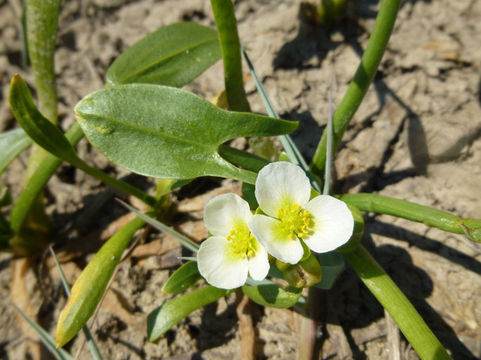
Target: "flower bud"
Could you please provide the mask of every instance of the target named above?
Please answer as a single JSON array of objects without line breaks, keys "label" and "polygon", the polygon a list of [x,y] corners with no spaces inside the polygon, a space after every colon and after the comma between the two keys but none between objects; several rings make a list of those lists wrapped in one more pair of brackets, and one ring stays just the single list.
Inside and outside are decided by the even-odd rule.
[{"label": "flower bud", "polygon": [[297,288],[308,287],[313,286],[321,280],[322,276],[322,269],[315,255],[311,253],[306,259],[299,262],[298,264],[292,265],[282,262],[278,260],[276,262],[277,267],[281,270],[286,280],[291,285]]}]

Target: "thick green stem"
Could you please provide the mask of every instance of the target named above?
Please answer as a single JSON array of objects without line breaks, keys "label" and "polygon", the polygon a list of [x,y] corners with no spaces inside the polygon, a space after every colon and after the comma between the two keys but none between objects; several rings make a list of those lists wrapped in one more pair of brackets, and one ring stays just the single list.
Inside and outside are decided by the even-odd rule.
[{"label": "thick green stem", "polygon": [[437,228],[451,233],[464,234],[472,241],[481,242],[481,219],[476,219],[462,218],[440,210],[406,201],[375,194],[360,193],[358,194],[347,194],[339,196],[340,199],[362,211],[367,211],[381,214],[385,214],[403,218],[413,221],[423,223],[428,226]]},{"label": "thick green stem", "polygon": [[343,253],[342,254],[354,269],[358,275],[371,292],[388,312],[395,321],[406,338],[422,360],[436,360],[451,359],[447,352],[416,310],[402,292],[364,247],[358,246],[354,251]]},{"label": "thick green stem", "polygon": [[61,0],[27,0],[26,4],[27,24],[27,37],[29,53],[31,61],[31,65],[35,76],[35,83],[37,92],[38,108],[43,115],[53,123],[57,123],[57,93],[55,81],[54,62],[54,56],[56,45],[56,37],[58,18]]},{"label": "thick green stem", "polygon": [[[48,154],[40,164],[40,165],[31,178],[27,182],[22,192],[15,203],[10,216],[10,221],[11,227],[14,232],[18,232],[35,200],[41,192],[48,181],[60,164],[61,164],[62,160],[52,154]],[[78,124],[74,124],[70,130],[65,135],[71,144],[73,145],[77,144],[83,136],[83,132]]]},{"label": "thick green stem", "polygon": [[[354,114],[360,105],[375,75],[385,50],[394,26],[401,0],[382,0],[379,12],[370,38],[360,64],[349,87],[340,104],[335,112],[333,120],[333,155],[336,151],[344,133]],[[327,135],[325,131],[317,148],[311,164],[311,170],[316,176],[322,177],[325,165],[327,140]]]},{"label": "thick green stem", "polygon": [[221,48],[224,67],[226,95],[230,109],[234,111],[250,112],[250,107],[246,95],[243,82],[240,43],[237,28],[237,24],[233,4],[231,0],[211,0],[211,4],[215,19]]},{"label": "thick green stem", "polygon": [[[39,111],[52,123],[56,124],[58,119],[57,108],[58,102],[54,66],[54,57],[56,46],[56,35],[61,0],[27,0],[26,5],[27,38],[29,54],[34,75]],[[29,179],[47,154],[43,149],[34,144],[29,160],[26,172],[26,179]]]},{"label": "thick green stem", "polygon": [[225,159],[235,165],[243,167],[243,168],[251,171],[256,172],[260,171],[263,167],[270,163],[269,161],[254,154],[241,150],[233,148],[227,145],[221,145],[218,150],[219,154]]},{"label": "thick green stem", "polygon": [[[63,161],[54,155],[48,154],[33,175],[28,181],[16,202],[10,216],[10,224],[13,231],[17,233],[25,220],[32,205],[50,178]],[[126,193],[134,196],[151,206],[155,206],[155,198],[151,197],[132,185],[116,179],[96,169],[90,167],[78,158],[78,162],[73,165],[108,184]],[[65,135],[71,144],[75,146],[84,135],[78,123],[75,123]]]}]

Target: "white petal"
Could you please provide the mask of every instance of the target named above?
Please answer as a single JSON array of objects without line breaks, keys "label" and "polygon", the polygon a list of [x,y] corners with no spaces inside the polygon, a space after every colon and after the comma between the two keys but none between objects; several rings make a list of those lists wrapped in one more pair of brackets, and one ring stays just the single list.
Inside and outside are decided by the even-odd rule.
[{"label": "white petal", "polygon": [[206,227],[211,234],[226,237],[234,227],[236,223],[241,222],[246,224],[252,215],[248,203],[236,194],[229,193],[217,196],[211,199],[206,205],[204,211],[204,222]]},{"label": "white petal", "polygon": [[254,215],[248,224],[250,230],[256,239],[264,246],[268,253],[269,253],[276,258],[286,263],[295,264],[303,257],[303,249],[301,243],[297,238],[292,240],[282,234],[277,227],[278,220],[262,215]]},{"label": "white petal", "polygon": [[254,256],[250,258],[248,263],[249,271],[249,275],[255,280],[259,281],[265,279],[268,273],[270,267],[268,259],[268,255],[264,247],[259,243]]},{"label": "white petal", "polygon": [[261,169],[256,180],[255,195],[261,209],[267,214],[274,217],[277,216],[278,209],[287,203],[296,203],[302,207],[307,203],[310,197],[311,189],[308,177],[300,167],[288,162],[275,162],[268,165]]},{"label": "white petal", "polygon": [[215,236],[207,239],[201,244],[197,256],[198,269],[200,273],[210,285],[224,289],[232,289],[237,288],[245,284],[248,272],[248,262],[247,258],[239,258],[229,252],[227,241],[224,237]]},{"label": "white petal", "polygon": [[321,253],[331,251],[345,244],[350,238],[353,232],[354,222],[353,216],[345,203],[337,199],[327,195],[322,195],[313,199],[306,205],[305,209],[310,212],[314,219],[314,234],[303,239],[305,244],[314,252]]}]

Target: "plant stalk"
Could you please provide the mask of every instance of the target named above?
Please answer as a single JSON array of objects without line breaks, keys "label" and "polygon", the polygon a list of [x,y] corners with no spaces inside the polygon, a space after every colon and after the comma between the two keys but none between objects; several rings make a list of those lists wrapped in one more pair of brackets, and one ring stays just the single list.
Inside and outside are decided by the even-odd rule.
[{"label": "plant stalk", "polygon": [[234,111],[250,112],[250,107],[246,95],[243,82],[243,78],[241,58],[241,51],[235,15],[234,6],[231,0],[211,0],[211,4],[215,18],[221,49],[224,67],[225,83],[225,87],[229,108]]},{"label": "plant stalk", "polygon": [[[56,35],[58,23],[58,15],[60,10],[61,0],[55,0],[47,1],[43,0],[26,0],[26,19],[27,39],[29,55],[35,79],[35,84],[39,111],[50,121],[56,125],[58,120],[57,106],[58,102],[55,76],[54,65],[54,57],[56,46]],[[48,153],[37,145],[34,145],[31,152],[25,176],[26,181],[30,178],[47,154]]]},{"label": "plant stalk", "polygon": [[[33,175],[27,182],[22,192],[15,203],[10,216],[10,224],[13,231],[17,233],[26,218],[33,203],[57,168],[61,164],[62,160],[55,156],[47,153],[48,154],[40,164],[40,165]],[[65,135],[72,145],[76,145],[83,136],[83,132],[78,124],[74,124]]]},{"label": "plant stalk", "polygon": [[347,194],[337,197],[343,201],[358,208],[359,210],[394,216],[417,222],[423,223],[428,226],[437,228],[444,231],[460,234],[465,234],[470,241],[481,242],[481,219],[462,218],[440,210],[406,201],[375,194],[360,193],[358,194]]},{"label": "plant stalk", "polygon": [[[385,50],[393,28],[401,2],[401,0],[382,0],[373,30],[360,64],[348,89],[334,114],[333,123],[333,155],[337,151],[343,135],[352,118],[360,105],[375,75]],[[326,132],[324,132],[315,153],[310,167],[312,172],[317,176],[322,177],[325,165],[327,138]]]},{"label": "plant stalk", "polygon": [[358,245],[352,252],[343,252],[342,254],[354,269],[363,282],[382,305],[389,313],[395,321],[406,338],[422,360],[436,360],[451,359],[446,350],[429,328],[415,308],[388,275],[362,245]]}]

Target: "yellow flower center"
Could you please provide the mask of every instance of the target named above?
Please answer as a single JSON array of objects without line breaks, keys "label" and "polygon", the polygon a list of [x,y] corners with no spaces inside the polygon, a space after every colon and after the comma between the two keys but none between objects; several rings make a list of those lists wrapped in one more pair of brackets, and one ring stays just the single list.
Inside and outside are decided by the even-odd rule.
[{"label": "yellow flower center", "polygon": [[278,227],[284,235],[292,240],[297,238],[301,239],[311,234],[312,234],[312,229],[314,224],[312,215],[306,210],[301,208],[298,204],[288,204],[278,210],[277,218],[281,221],[277,223]]},{"label": "yellow flower center", "polygon": [[255,255],[257,248],[257,241],[251,233],[245,223],[240,225],[236,225],[231,231],[227,237],[228,245],[231,249],[231,253],[236,256],[243,259],[246,255],[249,259]]}]

